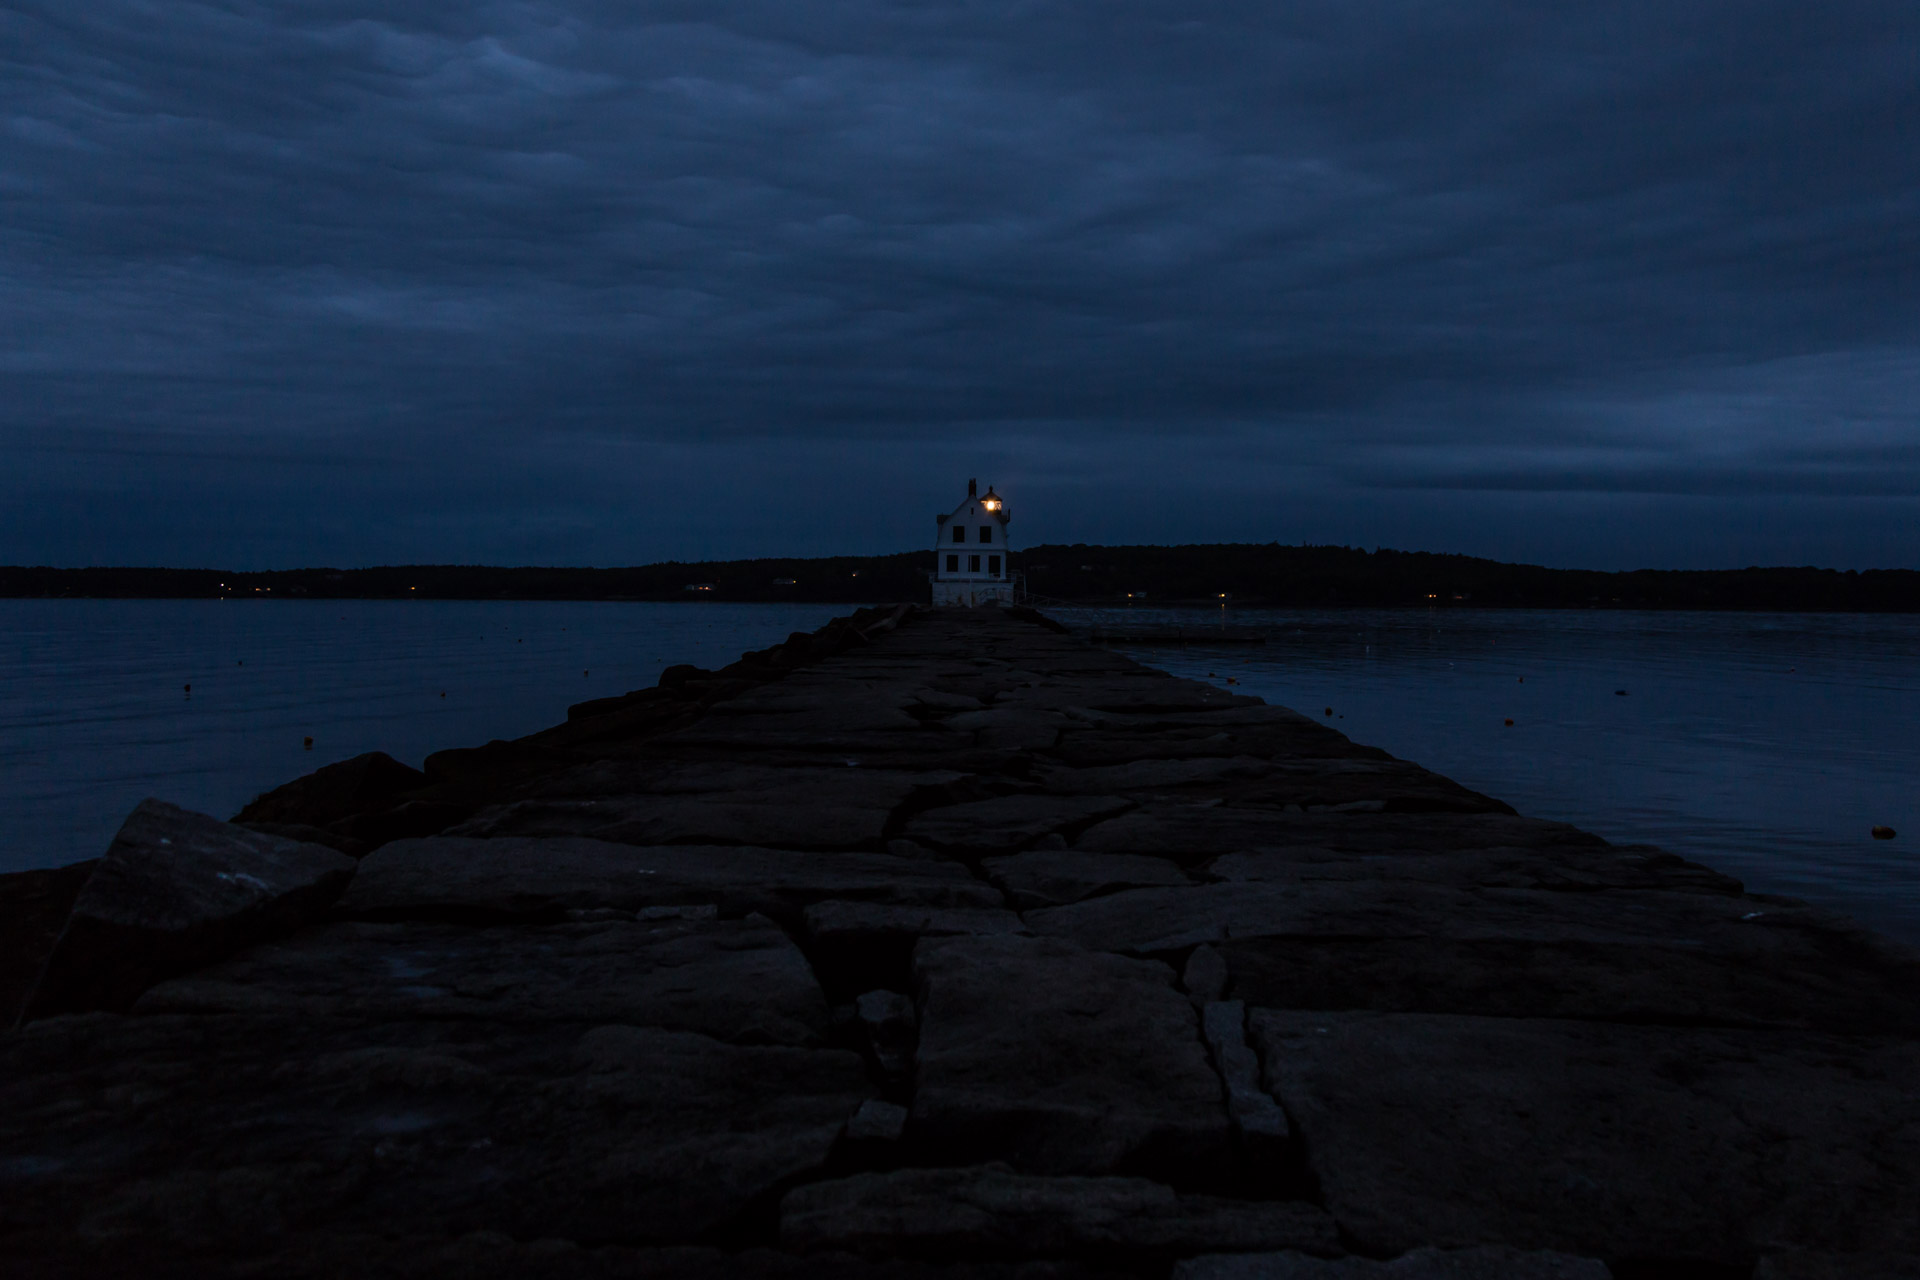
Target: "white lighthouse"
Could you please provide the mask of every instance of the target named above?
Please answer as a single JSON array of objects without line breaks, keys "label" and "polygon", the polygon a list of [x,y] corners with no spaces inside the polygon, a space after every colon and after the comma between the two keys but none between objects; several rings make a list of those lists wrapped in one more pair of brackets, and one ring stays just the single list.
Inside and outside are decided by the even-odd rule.
[{"label": "white lighthouse", "polygon": [[932,580],[932,604],[974,606],[990,602],[1009,604],[1015,600],[1006,529],[1010,516],[1005,503],[990,487],[984,495],[978,493],[976,480],[969,480],[967,498],[950,514],[937,516],[936,564]]}]

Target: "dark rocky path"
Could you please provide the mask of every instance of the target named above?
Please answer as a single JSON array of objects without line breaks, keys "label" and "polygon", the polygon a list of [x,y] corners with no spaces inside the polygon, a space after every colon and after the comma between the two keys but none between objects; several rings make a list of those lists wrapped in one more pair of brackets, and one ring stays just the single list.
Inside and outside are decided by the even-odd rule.
[{"label": "dark rocky path", "polygon": [[149,802],[93,871],[0,882],[5,992],[27,1019],[0,1039],[0,1273],[38,1275],[719,1277],[1176,1276],[1184,1280],[1911,1276],[1920,1264],[1920,961],[1844,919],[1741,887],[1702,866],[1539,821],[1289,711],[1155,672],[1012,614],[868,611],[714,673],[673,669],[658,690],[583,706],[546,734],[433,757],[422,774],[378,757],[337,765],[267,795],[230,825]]}]

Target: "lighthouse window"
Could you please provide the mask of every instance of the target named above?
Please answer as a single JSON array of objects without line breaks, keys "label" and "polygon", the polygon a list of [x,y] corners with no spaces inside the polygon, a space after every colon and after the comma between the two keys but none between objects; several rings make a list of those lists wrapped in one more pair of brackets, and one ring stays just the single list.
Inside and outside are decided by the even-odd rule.
[{"label": "lighthouse window", "polygon": [[988,571],[991,576],[999,576],[1001,571],[1001,556],[990,556],[988,559]]},{"label": "lighthouse window", "polygon": [[946,558],[946,571],[950,573],[955,573],[959,571],[959,559],[958,555],[948,555]]},{"label": "lighthouse window", "polygon": [[983,525],[979,527],[979,542],[984,544],[992,542],[992,526]]},{"label": "lighthouse window", "polygon": [[966,539],[964,526],[956,524],[953,529],[953,541],[959,543],[964,543]]},{"label": "lighthouse window", "polygon": [[981,565],[981,556],[972,554],[969,558],[968,572],[973,573],[979,573]]}]

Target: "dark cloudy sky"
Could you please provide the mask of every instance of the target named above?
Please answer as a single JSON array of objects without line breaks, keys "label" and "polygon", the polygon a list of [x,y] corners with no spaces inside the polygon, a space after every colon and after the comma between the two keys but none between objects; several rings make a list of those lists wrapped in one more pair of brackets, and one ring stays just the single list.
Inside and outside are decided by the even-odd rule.
[{"label": "dark cloudy sky", "polygon": [[442,561],[622,564],[673,557],[892,550],[921,544],[973,474],[1010,495],[1018,541],[1330,541],[1450,550],[1567,565],[1920,564],[1920,7],[1911,0],[1637,0],[1604,4],[1419,0],[1001,0],[993,2],[551,0],[9,0],[0,6],[0,562],[280,565]]}]

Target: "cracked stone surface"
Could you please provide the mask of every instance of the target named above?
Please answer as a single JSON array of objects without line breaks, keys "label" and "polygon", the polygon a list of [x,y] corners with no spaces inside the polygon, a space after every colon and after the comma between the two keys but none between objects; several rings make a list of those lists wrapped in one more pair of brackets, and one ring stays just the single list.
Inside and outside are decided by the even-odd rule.
[{"label": "cracked stone surface", "polygon": [[540,734],[436,753],[418,771],[370,753],[264,794],[232,824],[150,802],[99,863],[0,879],[0,984],[11,1015],[36,988],[49,994],[0,1037],[0,1250],[10,1276],[838,1278],[1564,1280],[1704,1274],[1771,1280],[1912,1275],[1920,1233],[1920,957],[1834,914],[1756,894],[1714,869],[1533,818],[1302,715],[1096,649],[1026,613],[866,609],[712,671],[677,668],[663,686],[581,704]]},{"label": "cracked stone surface", "polygon": [[1004,853],[1026,847],[1041,838],[1124,812],[1133,806],[1131,801],[1115,796],[1058,796],[1033,794],[1007,796],[942,807],[921,814],[907,824],[905,835],[937,849],[960,855]]},{"label": "cracked stone surface", "polygon": [[1500,1246],[1483,1246],[1455,1250],[1419,1249],[1387,1261],[1356,1258],[1324,1260],[1293,1251],[1273,1253],[1218,1254],[1181,1262],[1174,1271],[1175,1280],[1609,1280],[1613,1273],[1601,1260],[1548,1251],[1522,1251]]},{"label": "cracked stone surface", "polygon": [[983,866],[990,880],[1005,890],[1016,909],[1027,910],[1073,903],[1126,888],[1190,884],[1189,877],[1170,861],[1136,855],[1096,854],[1063,848],[1042,849],[1013,856],[985,859]]},{"label": "cracked stone surface", "polygon": [[936,1257],[1048,1257],[1089,1251],[1181,1254],[1203,1247],[1246,1250],[1281,1249],[1341,1252],[1332,1221],[1317,1205],[1284,1201],[1239,1201],[1209,1196],[1179,1195],[1163,1184],[1139,1178],[1033,1176],[995,1164],[961,1168],[910,1169],[808,1184],[788,1193],[781,1204],[781,1242],[801,1250],[832,1249],[885,1254],[904,1252]]},{"label": "cracked stone surface", "polygon": [[1210,1170],[1230,1157],[1231,1143],[1220,1083],[1198,1035],[1197,1016],[1165,965],[1092,951],[1061,940],[1005,936],[925,940],[915,949],[914,968],[921,1027],[911,1127],[915,1141],[938,1160],[1004,1159],[1025,1172],[1097,1174],[1147,1171],[1185,1184],[1204,1183]]},{"label": "cracked stone surface", "polygon": [[1266,1083],[1299,1126],[1335,1219],[1370,1251],[1393,1253],[1425,1245],[1466,1245],[1494,1237],[1518,1247],[1564,1249],[1599,1257],[1650,1256],[1734,1265],[1749,1264],[1764,1248],[1790,1243],[1848,1251],[1913,1253],[1920,1244],[1920,1166],[1920,1047],[1911,1040],[1834,1038],[1801,1032],[1710,1029],[1533,1019],[1265,1010],[1250,1015],[1252,1037],[1266,1065]]},{"label": "cracked stone surface", "polygon": [[631,910],[654,906],[713,903],[726,913],[760,912],[779,919],[795,917],[808,903],[830,899],[866,900],[891,905],[938,907],[1000,907],[1002,898],[959,865],[869,853],[826,854],[806,851],[695,845],[642,848],[581,838],[510,837],[495,839],[444,836],[394,842],[368,855],[340,903],[343,913],[363,916],[504,918],[534,916],[567,909],[600,908]]}]

